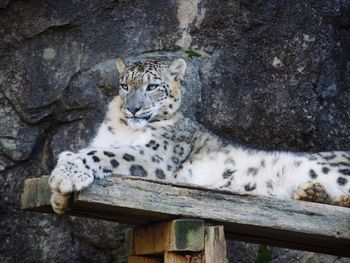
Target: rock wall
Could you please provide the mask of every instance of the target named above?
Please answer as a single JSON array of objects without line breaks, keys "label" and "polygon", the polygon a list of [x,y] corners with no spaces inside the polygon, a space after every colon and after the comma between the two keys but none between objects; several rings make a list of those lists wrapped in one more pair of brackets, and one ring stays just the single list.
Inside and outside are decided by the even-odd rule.
[{"label": "rock wall", "polygon": [[[184,84],[187,97],[184,103],[185,113],[199,121],[211,130],[227,139],[258,148],[303,151],[335,149],[350,150],[350,2],[329,0],[288,1],[284,0],[253,1],[241,0],[210,1],[206,0],[150,0],[146,1],[108,0],[41,1],[35,0],[0,0],[0,231],[0,262],[123,262],[122,233],[124,226],[90,219],[70,218],[24,212],[20,211],[20,195],[24,179],[50,173],[58,153],[63,150],[75,150],[87,144],[103,117],[108,102],[117,92],[117,76],[112,61],[119,55],[131,61],[148,56],[169,59],[179,56],[187,58],[189,68]],[[275,248],[262,248],[269,253],[271,262],[350,262],[345,259]],[[262,247],[232,241],[229,246],[230,262],[253,262],[260,259]]]}]

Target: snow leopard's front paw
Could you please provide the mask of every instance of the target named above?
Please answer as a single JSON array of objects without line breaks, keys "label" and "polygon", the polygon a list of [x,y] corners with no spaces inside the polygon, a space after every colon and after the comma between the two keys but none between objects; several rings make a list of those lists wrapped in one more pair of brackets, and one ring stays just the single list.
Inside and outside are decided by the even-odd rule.
[{"label": "snow leopard's front paw", "polygon": [[79,191],[85,188],[90,185],[93,181],[94,177],[93,172],[90,167],[85,164],[87,162],[79,154],[75,154],[70,152],[64,152],[60,154],[60,155],[56,166],[52,172],[49,179],[49,184],[51,189],[53,193],[51,199],[51,203],[55,211],[59,213],[63,213],[68,203],[68,198],[70,193],[75,191]]},{"label": "snow leopard's front paw", "polygon": [[94,177],[93,172],[90,167],[86,164],[86,160],[78,154],[68,152],[64,152],[60,154],[60,155],[56,166],[52,172],[49,179],[49,183],[52,190],[58,192],[62,194],[68,194],[74,191],[79,191],[86,187],[92,183]]},{"label": "snow leopard's front paw", "polygon": [[56,191],[52,191],[52,194],[50,200],[52,207],[55,212],[59,214],[64,214],[68,206],[69,199],[70,195],[69,194],[67,195],[62,194]]}]

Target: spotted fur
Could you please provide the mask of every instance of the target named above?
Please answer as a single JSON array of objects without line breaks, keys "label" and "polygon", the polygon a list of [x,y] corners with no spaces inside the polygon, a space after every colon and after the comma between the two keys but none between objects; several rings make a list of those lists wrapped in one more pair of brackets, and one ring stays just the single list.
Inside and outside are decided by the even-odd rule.
[{"label": "spotted fur", "polygon": [[95,178],[102,178],[115,174],[199,185],[207,187],[229,190],[236,193],[305,200],[346,206],[350,205],[350,152],[337,151],[313,154],[305,153],[269,152],[250,150],[237,146],[224,144],[219,138],[211,134],[195,122],[183,116],[179,109],[181,102],[180,82],[184,75],[186,64],[183,59],[176,59],[170,64],[150,60],[140,61],[128,67],[122,59],[117,59],[116,65],[120,75],[120,94],[112,100],[106,117],[90,146],[75,153],[69,152],[61,152],[57,164],[50,177],[50,183],[53,193],[51,200],[54,210],[59,213],[64,213],[69,193],[82,190],[90,185]]}]

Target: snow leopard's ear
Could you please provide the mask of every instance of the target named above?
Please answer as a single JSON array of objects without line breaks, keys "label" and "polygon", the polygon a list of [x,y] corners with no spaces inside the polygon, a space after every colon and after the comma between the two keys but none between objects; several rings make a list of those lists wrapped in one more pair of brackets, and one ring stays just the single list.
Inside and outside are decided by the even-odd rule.
[{"label": "snow leopard's ear", "polygon": [[173,60],[169,68],[170,75],[175,78],[173,79],[177,81],[184,79],[183,78],[187,65],[184,59],[180,58]]},{"label": "snow leopard's ear", "polygon": [[116,67],[119,74],[119,75],[123,74],[126,68],[126,64],[124,60],[122,58],[118,57],[116,60]]}]

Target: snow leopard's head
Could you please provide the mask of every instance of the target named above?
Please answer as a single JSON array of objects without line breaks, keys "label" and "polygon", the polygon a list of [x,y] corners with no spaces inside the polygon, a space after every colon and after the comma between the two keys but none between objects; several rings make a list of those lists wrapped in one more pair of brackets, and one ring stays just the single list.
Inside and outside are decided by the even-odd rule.
[{"label": "snow leopard's head", "polygon": [[116,59],[116,65],[120,78],[119,94],[123,101],[122,111],[129,126],[136,129],[142,128],[149,123],[171,118],[179,108],[181,103],[181,94],[180,85],[186,69],[186,62],[180,58],[174,60],[169,64],[163,62],[152,60],[145,60],[137,62],[128,66],[121,58]]}]

